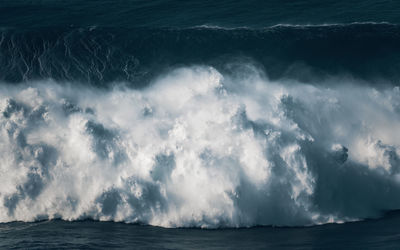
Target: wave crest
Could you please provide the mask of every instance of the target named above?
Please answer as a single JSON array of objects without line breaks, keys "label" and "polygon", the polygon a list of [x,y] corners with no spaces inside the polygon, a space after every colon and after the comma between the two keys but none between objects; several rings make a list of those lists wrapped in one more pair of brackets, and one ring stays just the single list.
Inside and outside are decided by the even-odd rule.
[{"label": "wave crest", "polygon": [[256,68],[248,67],[247,73],[222,74],[212,67],[179,68],[160,78],[143,90],[134,90],[119,86],[109,90],[73,85],[61,85],[51,81],[30,83],[16,86],[2,84],[0,95],[0,173],[0,222],[31,221],[46,218],[59,218],[73,220],[86,218],[141,223],[167,227],[235,227],[261,225],[282,225],[293,226],[345,221],[378,216],[382,211],[400,208],[399,190],[400,138],[397,132],[400,126],[400,92],[398,87],[378,90],[351,83],[328,88],[291,82],[267,80]]}]

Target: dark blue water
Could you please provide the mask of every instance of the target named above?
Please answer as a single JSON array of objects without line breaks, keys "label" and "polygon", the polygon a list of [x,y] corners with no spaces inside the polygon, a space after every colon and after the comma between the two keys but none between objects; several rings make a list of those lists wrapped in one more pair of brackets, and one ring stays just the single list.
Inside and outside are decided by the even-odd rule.
[{"label": "dark blue water", "polygon": [[[232,1],[124,0],[0,0],[0,223],[0,249],[94,249],[98,248],[189,249],[248,249],[285,248],[306,249],[375,248],[400,249],[400,217],[398,212],[385,212],[400,210],[400,136],[400,1],[380,0],[319,1],[315,0]],[[308,226],[332,221],[346,223]],[[266,164],[269,171],[261,171]],[[173,228],[154,227],[148,224]]]},{"label": "dark blue water", "polygon": [[0,4],[1,18],[0,23],[0,80],[11,82],[20,82],[34,79],[53,78],[57,80],[72,80],[105,86],[114,81],[128,81],[134,86],[142,86],[162,72],[175,67],[197,64],[211,65],[220,70],[230,70],[232,62],[247,61],[261,65],[272,79],[291,78],[303,81],[326,78],[330,76],[347,74],[367,80],[384,79],[388,82],[396,82],[399,76],[399,65],[400,19],[398,12],[400,5],[397,1],[314,1],[248,1],[244,2],[230,1],[195,1],[190,3],[178,1],[87,1],[5,1]]},{"label": "dark blue water", "polygon": [[327,0],[322,3],[316,0],[284,1],[275,0],[267,1],[254,0],[244,1],[223,0],[218,2],[206,0],[202,1],[195,1],[159,0],[155,1],[135,0],[128,1],[118,0],[90,0],[86,1],[74,0],[69,1],[53,0],[30,1],[24,0],[13,1],[9,0],[3,0],[1,8],[3,17],[1,22],[2,26],[19,27],[62,26],[81,26],[134,27],[188,27],[207,24],[228,27],[264,27],[283,23],[290,24],[318,24],[364,22],[385,22],[398,23],[400,19],[398,14],[399,2],[389,0],[361,0],[339,1]]},{"label": "dark blue water", "polygon": [[137,249],[268,249],[357,249],[398,249],[400,242],[400,217],[398,212],[389,214],[380,220],[371,220],[342,224],[330,224],[321,226],[288,228],[270,227],[261,227],[234,229],[219,229],[215,230],[193,229],[168,229],[156,227],[107,222],[84,221],[68,222],[58,220],[30,223],[14,222],[0,225],[0,247],[6,249]]}]

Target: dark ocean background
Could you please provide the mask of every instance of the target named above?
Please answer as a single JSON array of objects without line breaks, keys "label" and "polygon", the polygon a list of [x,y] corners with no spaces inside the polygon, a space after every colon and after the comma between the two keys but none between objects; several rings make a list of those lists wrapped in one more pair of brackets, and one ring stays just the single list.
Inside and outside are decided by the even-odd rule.
[{"label": "dark ocean background", "polygon": [[383,79],[389,83],[398,81],[400,26],[399,3],[395,1],[274,1],[111,1],[50,0],[26,1],[10,1],[5,0],[1,2],[0,80],[15,83],[31,80],[49,78],[64,81],[79,81],[95,85],[106,86],[115,81],[130,81],[133,87],[145,85],[147,81],[164,70],[176,67],[197,64],[207,64],[224,71],[233,61],[248,60],[261,65],[272,79],[291,78],[305,81],[334,74],[349,74],[366,80]]},{"label": "dark ocean background", "polygon": [[142,0],[0,0],[0,249],[88,249],[133,248],[153,249],[254,249],[277,248],[312,249],[371,248],[398,249],[400,245],[400,136],[400,1],[386,0],[213,1]]}]

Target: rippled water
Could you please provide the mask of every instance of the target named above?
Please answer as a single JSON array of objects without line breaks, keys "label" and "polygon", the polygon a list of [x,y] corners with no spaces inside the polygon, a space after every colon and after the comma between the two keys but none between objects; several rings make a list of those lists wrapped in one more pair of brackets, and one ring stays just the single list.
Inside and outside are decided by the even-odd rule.
[{"label": "rippled water", "polygon": [[272,248],[289,249],[293,248],[300,249],[336,249],[340,248],[365,249],[377,248],[396,249],[400,243],[400,218],[398,212],[387,215],[384,219],[342,224],[332,224],[310,227],[287,228],[271,227],[262,227],[235,229],[218,229],[214,230],[194,229],[167,229],[156,227],[125,224],[121,223],[88,221],[68,222],[58,220],[30,223],[14,222],[0,225],[0,247],[8,249],[43,249],[96,249],[100,248],[139,249],[197,249],[201,248],[212,249],[259,249]]}]

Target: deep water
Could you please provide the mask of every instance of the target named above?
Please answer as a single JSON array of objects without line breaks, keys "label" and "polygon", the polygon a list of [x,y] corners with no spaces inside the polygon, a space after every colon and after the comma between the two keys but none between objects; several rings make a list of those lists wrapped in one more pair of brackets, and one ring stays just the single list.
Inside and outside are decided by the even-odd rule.
[{"label": "deep water", "polygon": [[108,222],[85,221],[67,222],[58,220],[29,223],[14,222],[0,225],[0,247],[7,249],[128,249],[196,249],[204,248],[209,249],[337,249],[397,249],[400,243],[400,237],[398,233],[400,229],[400,217],[398,212],[393,212],[378,220],[371,220],[341,224],[331,224],[319,226],[286,228],[276,227],[260,227],[233,229],[223,229],[209,230],[189,228],[169,229],[147,226]]},{"label": "deep water", "polygon": [[130,246],[170,248],[226,247],[235,248],[293,247],[298,248],[341,247],[393,247],[397,245],[398,213],[386,213],[400,209],[400,8],[399,1],[217,1],[112,1],[6,0],[0,3],[0,224],[3,247],[42,248],[46,242],[52,247],[80,248]]}]

